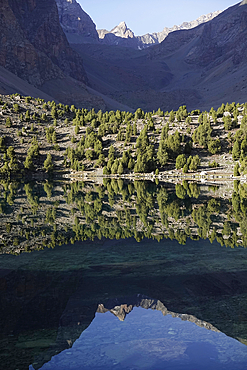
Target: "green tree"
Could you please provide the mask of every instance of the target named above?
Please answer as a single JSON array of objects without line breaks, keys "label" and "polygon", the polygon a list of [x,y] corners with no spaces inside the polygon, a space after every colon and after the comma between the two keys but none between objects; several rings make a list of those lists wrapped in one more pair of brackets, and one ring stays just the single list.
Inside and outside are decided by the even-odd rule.
[{"label": "green tree", "polygon": [[51,172],[53,170],[54,166],[53,167],[52,157],[50,153],[48,153],[47,156],[46,160],[44,162],[44,168],[46,171],[47,172]]},{"label": "green tree", "polygon": [[12,121],[10,117],[7,117],[6,120],[6,127],[9,128],[12,126]]},{"label": "green tree", "polygon": [[117,171],[119,175],[122,175],[124,172],[123,163],[122,165],[121,161],[118,167],[118,170]]},{"label": "green tree", "polygon": [[239,167],[240,168],[238,161],[234,167],[234,176],[236,177],[240,175]]},{"label": "green tree", "polygon": [[184,154],[179,155],[176,159],[176,169],[180,169],[183,168],[186,163],[186,158]]},{"label": "green tree", "polygon": [[240,157],[241,152],[240,150],[240,146],[238,140],[236,140],[233,146],[232,155],[233,160],[235,161],[239,159]]},{"label": "green tree", "polygon": [[217,138],[217,139],[209,141],[208,146],[208,150],[211,154],[215,154],[221,151],[221,144],[220,139]]},{"label": "green tree", "polygon": [[166,144],[164,140],[161,140],[159,144],[159,146],[157,154],[157,158],[161,166],[165,166],[166,165],[168,161],[168,157],[167,148]]},{"label": "green tree", "polygon": [[193,156],[190,163],[189,168],[189,169],[193,171],[197,171],[198,167],[200,163],[200,159],[198,155],[194,156]]},{"label": "green tree", "polygon": [[28,154],[26,158],[24,163],[24,167],[29,170],[35,169],[34,168],[34,166],[32,156],[31,156]]}]

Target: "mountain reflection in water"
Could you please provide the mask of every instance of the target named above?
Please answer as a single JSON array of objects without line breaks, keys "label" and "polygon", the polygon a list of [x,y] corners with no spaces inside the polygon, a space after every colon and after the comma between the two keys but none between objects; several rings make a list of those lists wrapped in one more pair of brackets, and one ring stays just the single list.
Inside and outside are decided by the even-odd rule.
[{"label": "mountain reflection in water", "polygon": [[[69,350],[66,350],[55,356],[40,369],[66,370],[70,369],[74,370],[81,369],[89,370],[94,369],[148,369],[152,370],[161,369],[181,370],[188,369],[204,370],[208,369],[217,370],[246,370],[247,354],[247,346],[217,331],[208,330],[188,321],[184,321],[180,318],[169,315],[163,316],[161,312],[135,307],[123,322],[119,320],[108,312],[103,315],[97,313],[95,318],[91,324]],[[30,370],[34,368],[30,365]],[[118,310],[119,306],[114,309]]]},{"label": "mountain reflection in water", "polygon": [[[132,360],[136,367],[154,366],[163,367],[159,361],[166,361],[172,370],[194,366],[198,370],[196,354],[201,355],[201,366],[230,366],[240,370],[245,357],[247,338],[247,272],[246,257],[247,233],[247,185],[236,182],[223,187],[206,186],[185,182],[177,184],[158,185],[137,181],[130,183],[108,179],[104,184],[51,182],[26,184],[8,180],[0,182],[0,202],[1,220],[0,245],[2,253],[0,259],[0,363],[6,370],[13,369],[26,370],[32,365],[36,369],[51,365],[61,355],[73,362],[70,352],[80,344],[80,352],[88,349],[92,359],[80,368],[100,369],[89,362],[94,360],[91,353],[110,361],[106,367],[125,366],[130,369]],[[114,336],[110,331],[110,326],[117,336],[123,332],[125,340],[119,341],[120,354],[115,353],[115,344],[107,347],[107,356],[101,356],[99,341],[105,337],[112,343]],[[79,343],[88,338],[93,327],[96,341],[90,348]],[[184,329],[191,333],[188,339],[175,336],[185,324],[193,329]],[[133,320],[140,326],[131,336],[124,331]],[[152,305],[147,307],[132,297],[152,297]],[[207,339],[197,340],[200,329],[205,333]],[[142,326],[154,329],[153,337],[148,335],[149,330],[141,330]],[[229,340],[238,355],[238,359],[228,347]],[[126,358],[121,360],[120,352],[126,354]],[[109,332],[103,334],[103,328],[109,328]],[[155,310],[142,310],[144,306]],[[95,329],[99,322],[102,329]],[[118,316],[123,322],[114,317],[111,313]],[[137,328],[133,322],[132,329]]]}]

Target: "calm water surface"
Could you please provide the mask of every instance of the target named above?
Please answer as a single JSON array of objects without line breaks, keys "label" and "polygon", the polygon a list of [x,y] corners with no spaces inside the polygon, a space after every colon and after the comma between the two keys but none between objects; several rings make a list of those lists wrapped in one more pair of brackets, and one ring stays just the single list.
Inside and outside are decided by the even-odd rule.
[{"label": "calm water surface", "polygon": [[[38,183],[19,184],[12,182],[0,182],[0,247],[2,251],[0,255],[0,363],[3,370],[74,369],[114,369],[133,370],[137,369],[202,370],[247,370],[247,253],[247,187],[235,182],[234,188],[221,190],[216,187],[202,187],[194,183],[187,183],[163,186],[138,182],[124,184],[122,180],[110,180],[103,184],[65,183]],[[21,251],[31,252],[18,255],[6,254],[10,251],[17,254]]]},{"label": "calm water surface", "polygon": [[206,240],[190,241],[184,246],[179,245],[176,241],[164,240],[160,242],[145,239],[139,244],[133,239],[116,241],[104,239],[96,242],[78,242],[72,245],[58,247],[53,250],[48,249],[19,256],[4,255],[0,256],[1,282],[1,363],[8,369],[133,369],[240,369],[246,369],[247,351],[246,341],[247,337],[247,280],[245,248],[227,249],[216,243],[211,244]]}]

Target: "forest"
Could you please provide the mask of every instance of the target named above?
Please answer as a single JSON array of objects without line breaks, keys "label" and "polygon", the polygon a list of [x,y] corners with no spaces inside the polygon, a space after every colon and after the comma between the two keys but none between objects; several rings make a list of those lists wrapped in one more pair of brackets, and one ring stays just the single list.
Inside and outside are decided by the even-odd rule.
[{"label": "forest", "polygon": [[140,108],[133,112],[113,111],[107,112],[83,109],[78,109],[74,106],[59,104],[14,94],[10,96],[1,96],[0,103],[0,173],[2,177],[15,176],[30,178],[35,172],[46,178],[55,174],[71,173],[71,171],[82,173],[87,172],[103,176],[150,173],[157,175],[172,171],[186,174],[214,168],[233,177],[244,176],[247,171],[247,104],[225,103],[217,109],[211,108],[209,112],[197,110],[188,112],[186,106],[182,106],[176,111],[165,112],[161,110],[150,112],[145,112]]}]

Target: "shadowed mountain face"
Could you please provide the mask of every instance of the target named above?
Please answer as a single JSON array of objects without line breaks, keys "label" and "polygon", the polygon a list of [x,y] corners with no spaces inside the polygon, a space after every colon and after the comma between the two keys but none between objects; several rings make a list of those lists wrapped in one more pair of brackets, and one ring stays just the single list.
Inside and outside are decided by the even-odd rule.
[{"label": "shadowed mountain face", "polygon": [[[0,47],[0,65],[50,96],[66,104],[74,104],[79,107],[101,109],[117,109],[134,110],[140,107],[148,112],[160,108],[165,111],[175,109],[182,105],[187,105],[188,109],[208,109],[219,106],[223,103],[235,101],[241,103],[246,100],[247,50],[246,46],[247,34],[247,7],[246,0],[226,10],[213,19],[194,28],[171,32],[162,43],[142,50],[138,50],[137,39],[123,22],[105,37],[123,40],[123,47],[99,43],[94,23],[75,0],[56,0],[37,0],[3,0],[0,5],[1,16],[0,23],[1,38]],[[6,91],[14,92],[22,90],[14,86]],[[135,43],[136,50],[127,46],[129,42]],[[91,90],[82,83],[90,84]]]},{"label": "shadowed mountain face", "polygon": [[80,43],[94,42],[98,42],[99,40],[98,34],[96,30],[96,27],[89,15],[83,11],[83,10],[76,0],[56,0],[57,5],[58,9],[60,23],[67,38],[71,43],[82,42]]},{"label": "shadowed mountain face", "polygon": [[[145,110],[152,110],[160,107],[164,110],[176,109],[181,105],[186,104],[189,109],[209,109],[213,106],[217,107],[223,103],[234,101],[244,102],[246,98],[246,86],[245,77],[247,73],[246,57],[247,23],[247,7],[244,2],[228,9],[210,21],[191,29],[172,32],[162,43],[141,51],[109,45],[89,45],[85,46],[73,44],[73,48],[79,52],[85,61],[85,68],[88,74],[90,82],[93,88],[135,109],[139,106]],[[127,26],[123,24],[120,28],[116,28],[113,33],[105,36],[115,38],[122,34],[124,45],[128,42],[133,42],[134,38],[127,35]]]},{"label": "shadowed mountain face", "polygon": [[60,25],[55,0],[2,0],[0,6],[0,11],[1,15],[0,24],[1,37],[0,50],[0,64],[8,70],[35,86],[41,86],[45,81],[58,78],[62,78],[67,75],[80,81],[86,83],[87,79],[81,58],[71,49]]}]

